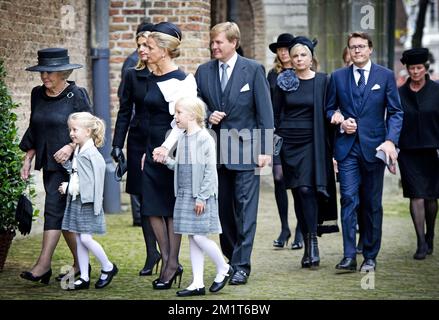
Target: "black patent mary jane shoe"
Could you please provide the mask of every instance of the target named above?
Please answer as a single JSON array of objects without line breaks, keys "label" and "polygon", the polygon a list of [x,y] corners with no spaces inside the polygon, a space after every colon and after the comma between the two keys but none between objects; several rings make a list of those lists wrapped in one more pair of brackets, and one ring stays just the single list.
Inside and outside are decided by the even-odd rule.
[{"label": "black patent mary jane shoe", "polygon": [[74,283],[72,288],[68,287],[67,290],[70,291],[81,290],[85,289],[89,289],[90,284],[90,280],[88,281],[83,280],[85,279],[79,278],[77,281],[81,282],[78,284]]},{"label": "black patent mary jane shoe", "polygon": [[209,289],[209,291],[214,293],[219,291],[226,285],[230,278],[233,274],[234,271],[232,267],[230,265],[227,274],[224,275],[224,279],[220,282],[216,282],[214,281]]},{"label": "black patent mary jane shoe", "polygon": [[101,289],[109,285],[111,282],[114,276],[118,273],[118,269],[116,265],[113,262],[113,268],[111,271],[107,271],[101,270],[101,275],[104,274],[108,275],[107,276],[106,279],[103,279],[99,278],[99,279],[95,284],[95,288],[97,289]]},{"label": "black patent mary jane shoe", "polygon": [[205,295],[205,287],[201,288],[197,288],[193,290],[187,289],[181,290],[176,292],[176,295],[179,297],[183,297],[198,296]]}]

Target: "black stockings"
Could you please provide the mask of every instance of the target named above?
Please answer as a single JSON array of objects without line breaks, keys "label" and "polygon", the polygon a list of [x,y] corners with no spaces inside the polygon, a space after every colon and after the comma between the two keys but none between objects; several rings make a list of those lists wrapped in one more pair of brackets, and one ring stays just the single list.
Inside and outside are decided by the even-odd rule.
[{"label": "black stockings", "polygon": [[170,217],[166,217],[154,216],[149,218],[161,252],[163,261],[161,270],[160,279],[161,281],[166,282],[170,280],[174,275],[177,270],[178,266],[178,257],[180,248],[181,238],[181,234],[174,234],[173,219]]},{"label": "black stockings", "polygon": [[314,188],[304,186],[300,186],[300,187],[292,189],[295,205],[296,216],[299,224],[304,235],[310,233],[316,233],[317,229],[318,215],[317,196]]},{"label": "black stockings", "polygon": [[[410,211],[411,215],[414,225],[417,237],[418,247],[420,247],[424,245],[426,241],[426,237],[428,237],[427,241],[428,240],[432,240],[434,236],[434,230],[438,207],[437,199],[421,199],[418,198],[414,199],[410,199]],[[426,234],[425,231],[425,224],[426,226]]]}]

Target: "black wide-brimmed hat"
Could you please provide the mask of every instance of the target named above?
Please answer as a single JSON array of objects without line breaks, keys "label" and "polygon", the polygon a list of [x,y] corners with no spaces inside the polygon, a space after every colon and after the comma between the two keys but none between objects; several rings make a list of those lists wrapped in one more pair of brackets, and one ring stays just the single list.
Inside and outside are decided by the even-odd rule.
[{"label": "black wide-brimmed hat", "polygon": [[153,29],[152,27],[152,32],[160,32],[174,37],[181,41],[182,37],[182,33],[180,29],[174,24],[169,22],[161,22],[159,23],[154,25]]},{"label": "black wide-brimmed hat", "polygon": [[280,48],[289,48],[295,36],[289,33],[283,33],[279,35],[277,39],[277,42],[272,43],[269,45],[269,49],[274,53],[276,53],[277,49]]},{"label": "black wide-brimmed hat", "polygon": [[27,71],[38,72],[51,72],[71,70],[73,69],[82,68],[83,66],[79,64],[70,64],[68,53],[68,50],[63,48],[46,48],[38,51],[38,65],[26,68]]},{"label": "black wide-brimmed hat", "polygon": [[400,60],[402,64],[406,65],[410,65],[423,64],[429,60],[429,50],[426,48],[412,48],[414,49],[410,49],[403,52],[402,57]]}]

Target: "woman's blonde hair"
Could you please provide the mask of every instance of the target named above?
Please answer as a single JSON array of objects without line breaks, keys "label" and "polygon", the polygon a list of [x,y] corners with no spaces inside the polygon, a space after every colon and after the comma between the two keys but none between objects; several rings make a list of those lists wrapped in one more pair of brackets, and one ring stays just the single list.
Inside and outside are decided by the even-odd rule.
[{"label": "woman's blonde hair", "polygon": [[[137,51],[138,49],[138,47],[137,42],[140,37],[144,37],[146,39],[148,38],[151,32],[149,31],[143,31],[145,32],[140,32],[136,35],[136,39],[135,39],[137,47]],[[147,67],[146,63],[142,60],[141,60],[139,56],[137,63],[135,67],[136,70],[142,70],[146,68]]]},{"label": "woman's blonde hair", "polygon": [[65,80],[67,80],[72,73],[73,71],[73,69],[69,70],[60,71],[62,79]]},{"label": "woman's blonde hair", "polygon": [[177,100],[176,102],[176,106],[178,106],[189,112],[193,113],[195,117],[195,120],[199,126],[203,128],[205,127],[206,109],[206,105],[200,98],[196,97],[192,97],[186,96],[188,97],[183,97]]},{"label": "woman's blonde hair", "polygon": [[80,126],[91,130],[91,137],[97,147],[101,147],[104,143],[105,133],[105,124],[103,120],[95,116],[88,112],[78,112],[70,114],[68,121],[69,124],[72,121],[78,121]]},{"label": "woman's blonde hair", "polygon": [[158,47],[164,49],[168,52],[168,54],[172,59],[176,58],[180,56],[180,48],[181,41],[175,37],[161,32],[151,32],[149,36],[151,38],[155,40],[157,44]]},{"label": "woman's blonde hair", "polygon": [[278,56],[277,54],[276,56],[273,63],[273,68],[278,75],[283,69],[283,65]]},{"label": "woman's blonde hair", "polygon": [[305,51],[307,55],[311,60],[311,64],[310,69],[314,71],[318,71],[319,67],[319,65],[318,61],[313,55],[311,51],[308,46],[304,45],[300,43],[297,43],[297,44],[290,48],[289,55],[290,53],[290,57],[294,56],[298,50],[303,48]]}]

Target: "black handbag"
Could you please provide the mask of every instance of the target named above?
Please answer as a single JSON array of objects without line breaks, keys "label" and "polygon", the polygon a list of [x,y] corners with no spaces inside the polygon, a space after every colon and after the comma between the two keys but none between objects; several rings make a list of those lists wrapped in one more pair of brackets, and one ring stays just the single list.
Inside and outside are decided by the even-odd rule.
[{"label": "black handbag", "polygon": [[21,233],[23,235],[29,234],[31,230],[32,225],[33,211],[32,203],[25,194],[21,194],[18,201],[16,209],[15,218],[18,223],[18,229]]}]

